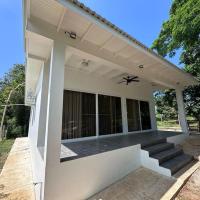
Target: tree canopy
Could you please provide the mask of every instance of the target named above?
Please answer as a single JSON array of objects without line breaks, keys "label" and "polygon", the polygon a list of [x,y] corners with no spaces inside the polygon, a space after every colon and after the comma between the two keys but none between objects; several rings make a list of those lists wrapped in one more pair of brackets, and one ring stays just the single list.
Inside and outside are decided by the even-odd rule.
[{"label": "tree canopy", "polygon": [[[4,124],[7,130],[7,136],[10,137],[15,137],[27,135],[28,124],[29,114],[29,108],[24,106],[19,106],[15,105],[17,106],[9,106],[7,109],[5,117]],[[5,105],[10,92],[12,90],[18,86],[20,84],[24,83],[25,81],[25,69],[24,65],[19,64],[15,64],[13,68],[0,79],[0,120],[1,120],[3,112],[4,106],[2,105]],[[15,90],[17,91],[14,90],[8,103],[9,104],[24,104],[24,85],[22,85]]]},{"label": "tree canopy", "polygon": [[[163,23],[162,28],[158,37],[153,43],[152,48],[159,54],[165,57],[168,55],[172,57],[176,54],[177,50],[181,51],[180,59],[180,63],[184,64],[183,70],[193,75],[200,81],[200,0],[174,0],[171,7],[170,12],[169,19]],[[186,108],[187,114],[194,117],[200,121],[200,86],[198,85],[196,86],[191,86],[185,89],[184,94],[184,99],[186,104]],[[171,90],[167,90],[163,96],[166,99],[168,104],[170,100],[169,94],[174,92]]]}]

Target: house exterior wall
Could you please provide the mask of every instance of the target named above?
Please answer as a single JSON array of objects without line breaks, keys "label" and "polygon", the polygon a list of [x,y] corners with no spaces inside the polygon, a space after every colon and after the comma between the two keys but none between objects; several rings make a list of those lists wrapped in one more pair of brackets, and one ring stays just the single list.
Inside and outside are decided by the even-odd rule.
[{"label": "house exterior wall", "polygon": [[39,133],[41,132],[39,129],[39,125],[42,121],[41,117],[41,108],[42,110],[41,104],[41,100],[44,98],[42,97],[43,91],[42,92],[44,76],[45,70],[44,72],[44,67],[42,67],[40,73],[37,83],[36,89],[35,92],[36,100],[35,105],[32,105],[31,107],[31,111],[29,123],[29,130],[28,135],[30,143],[31,149],[30,147],[31,153],[31,157],[33,172],[33,182],[36,183],[37,183],[36,190],[36,196],[38,200],[40,198],[38,198],[40,191],[40,183],[43,182],[45,170],[45,168],[40,148],[38,148],[38,141]]},{"label": "house exterior wall", "polygon": [[59,200],[77,200],[86,199],[113,183],[122,178],[129,173],[134,170],[140,167],[141,164],[140,159],[140,145],[134,145],[136,146],[129,147],[91,156],[66,162],[61,162],[59,168],[55,170],[55,179],[49,186],[51,190],[46,197],[46,199]]},{"label": "house exterior wall", "polygon": [[[70,199],[84,199],[90,196],[118,180],[130,172],[136,169],[141,165],[140,160],[140,147],[136,145],[136,146],[126,148],[80,159],[68,162],[59,163],[54,166],[54,170],[50,172],[54,181],[48,183],[48,188],[52,188],[52,195],[48,192],[45,196],[45,199],[65,199],[66,197]],[[143,83],[124,85],[118,84],[103,77],[97,77],[92,74],[88,74],[81,72],[66,69],[65,68],[64,89],[102,94],[121,97],[123,103],[126,98],[149,101],[151,108],[152,104],[152,90],[151,86]],[[39,129],[39,125],[42,121],[43,126],[42,130],[44,131],[46,117],[44,114],[45,110],[44,107],[46,103],[42,105],[43,101],[47,101],[48,87],[44,86],[48,84],[48,79],[44,78],[49,76],[49,71],[44,69],[45,67],[49,68],[49,63],[46,63],[42,69],[38,80],[35,94],[37,97],[35,106],[32,106],[31,113],[29,133],[29,136],[32,148],[32,157],[34,177],[34,182],[38,183],[36,189],[36,194],[39,200],[41,188],[39,187],[43,187],[46,166],[41,152],[45,149],[42,145],[37,144],[43,144],[40,138],[42,133]],[[154,109],[150,108],[151,116],[155,116]],[[123,119],[126,114],[123,108],[126,106],[122,106]],[[58,134],[62,135],[58,130]],[[153,124],[152,127],[156,127]],[[77,187],[77,182],[79,186]]]}]

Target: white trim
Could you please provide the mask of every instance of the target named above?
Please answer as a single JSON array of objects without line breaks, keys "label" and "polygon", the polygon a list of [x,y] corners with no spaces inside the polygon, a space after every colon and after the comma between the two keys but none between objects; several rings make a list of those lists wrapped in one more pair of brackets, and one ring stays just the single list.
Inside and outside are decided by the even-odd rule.
[{"label": "white trim", "polygon": [[121,96],[121,100],[122,114],[122,121],[123,129],[123,133],[126,134],[128,133],[128,125],[127,114],[127,110],[126,99],[128,98],[122,97]]},{"label": "white trim", "polygon": [[91,23],[86,31],[83,35],[81,39],[81,42],[83,42],[88,35],[89,33],[95,25],[92,23]]},{"label": "white trim", "polygon": [[98,102],[98,95],[96,92],[95,96],[96,108],[96,137],[99,137],[99,116],[98,113],[99,115]]},{"label": "white trim", "polygon": [[66,8],[64,7],[61,13],[61,14],[57,27],[57,32],[59,32],[62,26],[62,25],[66,11]]},{"label": "white trim", "polygon": [[139,110],[139,114],[140,126],[140,130],[143,130],[142,125],[141,113],[140,106],[140,101],[138,101]]},{"label": "white trim", "polygon": [[67,139],[61,140],[61,143],[67,143],[76,142],[89,140],[100,139],[112,137],[119,136],[128,135],[140,133],[150,132],[154,130],[152,129],[147,129],[149,130],[144,130],[131,132],[125,133],[127,134],[122,133],[118,133],[106,135],[99,135],[98,137],[96,136],[86,137],[71,139]]}]

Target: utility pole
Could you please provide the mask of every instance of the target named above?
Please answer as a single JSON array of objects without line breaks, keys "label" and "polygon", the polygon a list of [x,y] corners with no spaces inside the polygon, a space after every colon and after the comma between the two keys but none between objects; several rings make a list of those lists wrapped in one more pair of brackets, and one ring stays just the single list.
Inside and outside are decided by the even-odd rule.
[{"label": "utility pole", "polygon": [[8,103],[13,92],[21,86],[22,86],[26,83],[20,83],[22,84],[18,84],[15,88],[11,89],[11,90],[6,101],[6,104],[5,104],[3,113],[0,126],[0,142],[2,140],[3,134],[3,128],[4,120],[6,112],[8,105]]}]

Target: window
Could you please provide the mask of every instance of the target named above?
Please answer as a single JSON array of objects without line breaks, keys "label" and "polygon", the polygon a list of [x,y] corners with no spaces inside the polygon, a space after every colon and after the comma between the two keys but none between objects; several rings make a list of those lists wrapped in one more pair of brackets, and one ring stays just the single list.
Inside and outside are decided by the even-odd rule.
[{"label": "window", "polygon": [[142,130],[152,129],[151,128],[151,121],[150,116],[149,103],[145,101],[140,101],[140,108],[141,118]]},{"label": "window", "polygon": [[62,139],[70,139],[84,137],[95,136],[96,134],[96,111],[95,94],[86,93],[71,91],[65,90],[64,92],[63,105],[63,113],[62,134]]},{"label": "window", "polygon": [[105,135],[109,134],[122,133],[122,122],[121,103],[121,98],[117,97],[113,97],[104,95],[98,95],[98,99],[99,117],[99,135]]},{"label": "window", "polygon": [[139,107],[139,102],[136,100],[130,99],[126,99],[127,111],[128,128],[129,133],[130,132],[134,131],[141,130],[140,122]]}]

